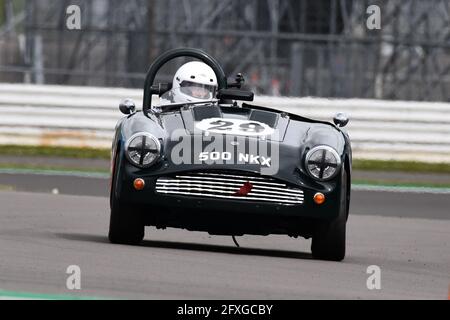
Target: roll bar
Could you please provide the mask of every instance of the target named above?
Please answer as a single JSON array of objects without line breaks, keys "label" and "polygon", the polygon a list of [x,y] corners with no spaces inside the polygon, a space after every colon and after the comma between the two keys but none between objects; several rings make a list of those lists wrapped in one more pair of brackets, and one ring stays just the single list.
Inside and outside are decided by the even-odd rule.
[{"label": "roll bar", "polygon": [[179,48],[170,50],[157,57],[150,67],[147,73],[144,86],[143,113],[147,116],[151,106],[152,95],[157,93],[158,89],[153,86],[154,81],[157,73],[161,67],[171,60],[180,57],[189,57],[198,59],[210,66],[216,74],[218,82],[218,89],[227,89],[227,78],[220,64],[211,56],[202,50],[193,48]]}]

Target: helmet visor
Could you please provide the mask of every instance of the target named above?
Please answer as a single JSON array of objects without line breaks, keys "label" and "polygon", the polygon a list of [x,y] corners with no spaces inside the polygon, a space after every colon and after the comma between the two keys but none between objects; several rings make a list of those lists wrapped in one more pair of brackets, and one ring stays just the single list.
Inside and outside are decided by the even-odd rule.
[{"label": "helmet visor", "polygon": [[194,98],[199,99],[210,99],[214,98],[216,91],[216,86],[202,84],[189,81],[184,81],[180,84],[180,88],[181,92]]}]

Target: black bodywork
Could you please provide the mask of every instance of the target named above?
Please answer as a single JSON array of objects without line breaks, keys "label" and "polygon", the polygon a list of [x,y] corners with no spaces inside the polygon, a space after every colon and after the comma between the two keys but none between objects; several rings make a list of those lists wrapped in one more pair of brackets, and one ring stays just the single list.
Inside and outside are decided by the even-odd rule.
[{"label": "black bodywork", "polygon": [[[347,134],[331,123],[314,120],[272,109],[244,103],[240,106],[221,102],[217,105],[183,106],[159,113],[153,112],[151,106],[151,94],[160,94],[161,86],[153,83],[157,71],[168,61],[176,57],[186,56],[202,60],[213,68],[218,78],[219,90],[228,87],[227,79],[221,67],[213,58],[201,51],[193,49],[178,49],[170,51],[156,60],[150,69],[145,83],[143,111],[134,113],[123,118],[117,125],[112,150],[111,206],[118,201],[123,207],[132,208],[127,214],[140,214],[143,224],[160,228],[172,227],[207,232],[220,235],[267,234],[286,234],[292,236],[314,237],[318,224],[332,222],[344,214],[346,221],[350,199],[350,183],[352,158],[349,138]],[[254,177],[261,176],[261,165],[224,163],[208,164],[174,164],[171,158],[171,152],[178,141],[172,141],[171,136],[174,130],[182,129],[186,137],[192,139],[201,138],[194,134],[194,124],[208,118],[226,118],[256,120],[278,130],[279,136],[275,139],[269,138],[267,142],[270,146],[276,144],[279,151],[279,171],[270,178],[283,183],[289,187],[300,189],[304,192],[304,200],[302,204],[289,205],[273,202],[269,203],[252,200],[206,198],[199,196],[160,194],[155,191],[156,182],[159,177],[173,177],[180,174],[212,173]],[[326,145],[336,150],[342,163],[339,173],[330,181],[319,181],[310,176],[305,167],[305,157],[309,150],[318,145]],[[161,156],[150,168],[139,168],[130,163],[125,154],[125,144],[130,137],[139,132],[149,132],[161,142]],[[137,192],[132,183],[137,177],[145,180],[145,189]],[[319,191],[327,197],[325,203],[318,205],[313,201],[313,197]],[[251,137],[240,138],[246,140],[259,138]]]}]

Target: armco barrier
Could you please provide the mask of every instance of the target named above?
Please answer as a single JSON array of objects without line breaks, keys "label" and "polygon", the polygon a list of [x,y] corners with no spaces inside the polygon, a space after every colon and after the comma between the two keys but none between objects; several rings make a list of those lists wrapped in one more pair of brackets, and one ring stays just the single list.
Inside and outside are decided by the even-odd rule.
[{"label": "armco barrier", "polygon": [[[254,104],[272,107],[304,116],[331,121],[334,114],[340,111],[346,112],[350,117],[350,123],[346,128],[351,136],[355,159],[378,159],[411,160],[435,162],[450,162],[450,103],[411,102],[356,99],[292,98],[280,97],[263,97],[255,98]],[[0,84],[0,144],[79,146],[106,148],[110,147],[115,124],[123,116],[117,108],[121,98],[134,98],[139,109],[142,99],[142,90],[131,89],[9,84]]]}]

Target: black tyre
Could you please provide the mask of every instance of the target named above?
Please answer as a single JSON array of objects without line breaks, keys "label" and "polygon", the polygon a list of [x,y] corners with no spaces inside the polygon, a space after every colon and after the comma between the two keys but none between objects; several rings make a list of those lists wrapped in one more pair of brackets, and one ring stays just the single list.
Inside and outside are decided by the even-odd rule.
[{"label": "black tyre", "polygon": [[344,259],[346,250],[346,237],[347,207],[347,174],[344,168],[342,168],[342,178],[340,208],[338,217],[334,221],[321,222],[317,224],[312,240],[311,250],[314,258],[323,260],[340,261]]},{"label": "black tyre", "polygon": [[137,245],[143,241],[145,228],[140,211],[132,208],[134,207],[124,205],[116,198],[115,189],[117,174],[117,168],[119,151],[117,153],[114,162],[114,170],[111,183],[110,205],[111,207],[109,233],[109,242],[117,244],[122,244]]},{"label": "black tyre", "polygon": [[129,209],[117,202],[117,200],[113,200],[113,204],[111,210],[109,233],[109,239],[111,243],[120,244],[137,245],[141,243],[144,237],[144,231],[145,229],[140,212],[136,210]]}]

